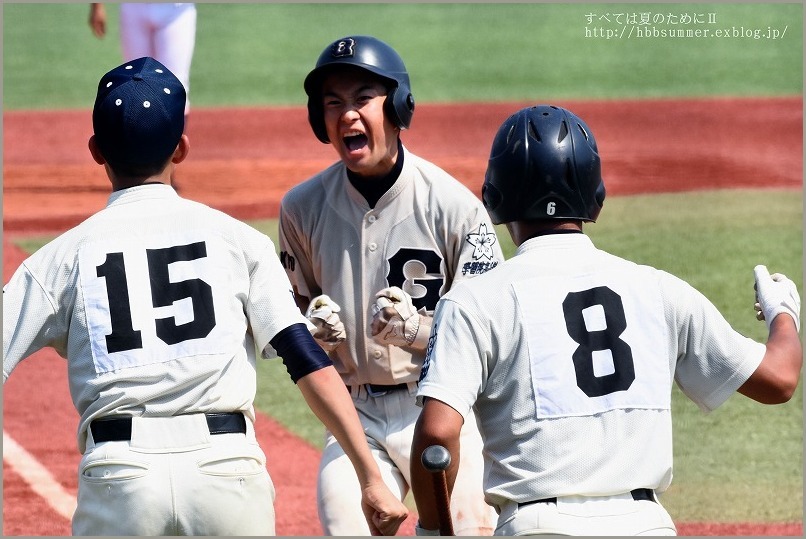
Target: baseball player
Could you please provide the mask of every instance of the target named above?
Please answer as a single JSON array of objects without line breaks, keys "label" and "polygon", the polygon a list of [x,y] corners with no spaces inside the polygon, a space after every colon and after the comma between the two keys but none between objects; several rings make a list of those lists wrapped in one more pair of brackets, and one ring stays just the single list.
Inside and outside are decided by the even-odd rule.
[{"label": "baseball player", "polygon": [[[779,273],[771,276],[764,266],[756,266],[757,314],[770,328],[766,346],[736,333],[709,300],[685,282],[665,272],[619,258],[597,249],[582,231],[583,222],[597,220],[605,197],[596,142],[590,128],[569,110],[543,105],[519,110],[503,123],[493,142],[482,197],[494,223],[505,223],[517,248],[516,255],[490,273],[454,287],[438,304],[418,399],[424,407],[416,428],[412,454],[418,455],[431,444],[441,444],[457,457],[462,420],[475,410],[484,440],[486,500],[500,511],[495,535],[676,535],[675,526],[657,497],[668,488],[672,477],[671,389],[673,381],[706,412],[715,409],[736,391],[765,404],[789,401],[798,383],[803,358],[799,337],[800,299],[794,283]],[[412,485],[422,527],[438,528],[431,477],[420,464],[412,460]],[[452,486],[456,461],[448,467],[448,484]]]},{"label": "baseball player", "polygon": [[[409,126],[415,109],[408,73],[398,53],[378,38],[358,35],[339,39],[328,45],[304,81],[311,127],[319,141],[332,144],[341,160],[288,192],[282,201],[279,228],[280,256],[292,283],[299,307],[317,328],[313,336],[329,352],[362,420],[368,443],[388,485],[403,500],[409,489],[409,459],[414,425],[419,414],[415,394],[437,299],[456,283],[487,271],[504,259],[492,225],[478,197],[438,167],[411,153],[400,141],[400,132]],[[359,484],[339,442],[327,432],[318,478],[318,508],[323,529],[327,535],[367,535],[369,531],[356,505],[360,495]],[[491,535],[495,513],[483,502],[481,442],[475,423],[471,422],[461,433],[467,448],[453,507],[457,535]]]},{"label": "baseball player", "polygon": [[[123,58],[127,61],[147,56],[153,57],[169,68],[180,80],[188,93],[190,88],[190,71],[195,45],[197,11],[194,3],[121,3],[119,7],[120,36]],[[103,38],[106,34],[107,17],[104,3],[90,3],[89,25],[96,37]],[[189,99],[187,99],[185,112],[189,112]]]},{"label": "baseball player", "polygon": [[79,414],[78,445],[81,452],[77,506],[72,523],[73,535],[274,535],[274,487],[265,467],[265,457],[255,438],[256,350],[265,358],[280,355],[309,405],[347,451],[363,488],[359,503],[374,533],[394,534],[408,511],[386,486],[368,449],[357,415],[329,358],[314,341],[293,300],[290,285],[270,240],[250,227],[216,210],[179,197],[170,185],[170,173],[188,155],[189,141],[183,133],[186,93],[180,81],[160,62],[147,57],[123,64],[104,75],[99,82],[89,148],[95,162],[104,166],[113,188],[107,207],[46,245],[22,263],[3,290],[3,382],[23,359],[44,346],[54,347],[66,360],[72,399]]}]

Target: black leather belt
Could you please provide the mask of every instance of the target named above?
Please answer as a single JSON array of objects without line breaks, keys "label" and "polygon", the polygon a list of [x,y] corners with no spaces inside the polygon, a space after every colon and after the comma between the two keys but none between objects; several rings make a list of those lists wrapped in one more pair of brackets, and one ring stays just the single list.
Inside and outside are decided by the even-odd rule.
[{"label": "black leather belt", "polygon": [[[362,384],[356,387],[364,387],[370,396],[381,396],[389,392],[404,389],[408,389],[408,383],[399,383],[401,384],[390,385],[368,384]],[[353,386],[347,386],[348,391],[352,391]]]},{"label": "black leather belt", "polygon": [[[126,441],[131,440],[132,422],[132,416],[126,417],[110,417],[98,419],[91,422],[90,427],[95,443],[114,441]],[[205,414],[209,430],[211,435],[231,433],[246,433],[246,421],[244,415],[240,412],[233,412],[229,413],[209,413]]]},{"label": "black leather belt", "polygon": [[[630,493],[635,501],[639,501],[637,500],[655,501],[653,489],[642,488],[633,490]],[[537,503],[557,503],[557,497],[553,497],[551,498],[547,498],[531,501],[518,503],[518,507],[521,507]]]}]

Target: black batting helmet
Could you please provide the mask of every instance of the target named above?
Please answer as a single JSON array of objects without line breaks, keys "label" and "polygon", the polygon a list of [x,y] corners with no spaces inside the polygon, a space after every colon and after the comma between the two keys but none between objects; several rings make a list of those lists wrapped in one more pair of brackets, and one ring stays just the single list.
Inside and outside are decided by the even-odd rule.
[{"label": "black batting helmet", "polygon": [[483,202],[494,224],[533,219],[576,219],[584,221],[596,221],[605,199],[605,189],[601,174],[601,163],[593,133],[581,119],[566,109],[548,105],[539,105],[522,109],[508,118],[499,129],[494,139],[482,190]]},{"label": "black batting helmet", "polygon": [[388,84],[389,92],[384,105],[385,112],[392,123],[402,129],[409,128],[414,110],[414,100],[410,88],[409,76],[402,59],[392,47],[375,37],[359,35],[339,39],[330,44],[321,54],[314,69],[308,74],[304,82],[304,88],[308,97],[308,115],[311,126],[318,139],[324,143],[329,142],[324,122],[324,112],[321,100],[321,89],[324,77],[334,67],[349,65],[364,69],[384,79]]}]

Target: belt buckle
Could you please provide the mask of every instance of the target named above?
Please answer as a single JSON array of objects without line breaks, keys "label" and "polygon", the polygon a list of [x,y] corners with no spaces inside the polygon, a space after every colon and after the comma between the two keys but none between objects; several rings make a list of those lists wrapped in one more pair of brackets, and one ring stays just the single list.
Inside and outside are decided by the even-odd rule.
[{"label": "belt buckle", "polygon": [[365,390],[366,390],[368,395],[372,397],[378,397],[386,395],[388,392],[387,390],[375,391],[372,389],[372,385],[370,384],[364,384]]}]

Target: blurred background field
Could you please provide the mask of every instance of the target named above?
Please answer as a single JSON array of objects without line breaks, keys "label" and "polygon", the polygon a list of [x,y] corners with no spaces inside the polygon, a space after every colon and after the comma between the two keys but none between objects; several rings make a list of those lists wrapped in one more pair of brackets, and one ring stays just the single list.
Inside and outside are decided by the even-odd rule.
[{"label": "blurred background field", "polygon": [[[302,81],[326,43],[350,33],[371,33],[391,43],[407,61],[417,102],[500,101],[571,99],[637,99],[659,97],[790,96],[803,94],[803,4],[199,4],[197,43],[191,75],[192,107],[305,106]],[[710,298],[738,330],[755,339],[765,338],[765,326],[753,317],[752,267],[760,262],[793,278],[802,292],[803,218],[801,191],[733,190],[684,194],[609,197],[599,223],[586,227],[597,245],[619,255],[664,269],[684,278]],[[789,404],[764,408],[737,394],[713,414],[705,415],[674,389],[675,480],[662,500],[677,521],[803,521],[803,402],[801,389]],[[99,76],[120,61],[115,4],[109,4],[110,30],[104,41],[94,38],[87,25],[88,4],[3,4],[3,110],[90,108]],[[716,24],[690,24],[684,27],[785,33],[782,38],[626,39],[587,37],[594,29],[620,31],[616,15],[713,15]],[[260,362],[258,407],[319,448],[323,429],[304,405],[280,362]],[[276,220],[249,223],[276,239]],[[498,235],[510,255],[513,250],[504,229]],[[26,247],[34,250],[44,239],[32,237]],[[671,24],[656,24],[657,29],[672,29]]]},{"label": "blurred background field", "polygon": [[[418,102],[537,100],[730,95],[796,95],[802,93],[803,4],[613,4],[455,3],[378,4],[208,4],[198,4],[197,40],[191,76],[193,106],[258,105],[304,105],[301,82],[326,44],[344,35],[367,33],[383,38],[399,51],[407,65]],[[90,107],[98,78],[107,68],[121,63],[116,4],[108,4],[108,34],[102,41],[93,36],[87,24],[88,4],[3,4],[4,108]],[[600,38],[601,33],[621,33],[629,17],[649,20],[641,29],[777,32],[784,37],[672,38],[637,37],[637,24],[630,38]],[[707,22],[684,24],[685,17]]]}]

